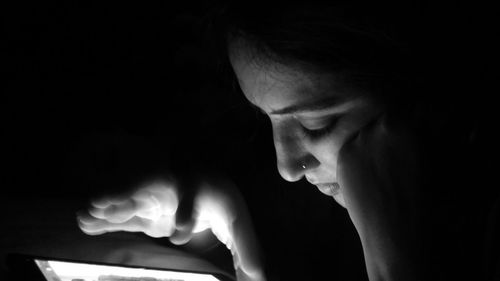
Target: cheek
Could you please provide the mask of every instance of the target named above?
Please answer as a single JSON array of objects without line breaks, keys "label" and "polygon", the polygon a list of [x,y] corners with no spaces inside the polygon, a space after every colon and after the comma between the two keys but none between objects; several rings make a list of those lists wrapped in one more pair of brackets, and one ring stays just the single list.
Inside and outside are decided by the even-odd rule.
[{"label": "cheek", "polygon": [[354,131],[352,126],[345,126],[345,124],[340,124],[333,132],[319,140],[314,142],[310,144],[310,150],[314,156],[320,163],[322,170],[328,171],[328,173],[336,176],[337,163],[339,154],[343,146],[349,139],[353,135]]},{"label": "cheek", "polygon": [[336,176],[337,161],[342,143],[341,139],[332,135],[332,136],[325,138],[320,141],[316,142],[310,150],[315,158],[319,161],[321,170],[327,171],[330,174],[335,174]]}]

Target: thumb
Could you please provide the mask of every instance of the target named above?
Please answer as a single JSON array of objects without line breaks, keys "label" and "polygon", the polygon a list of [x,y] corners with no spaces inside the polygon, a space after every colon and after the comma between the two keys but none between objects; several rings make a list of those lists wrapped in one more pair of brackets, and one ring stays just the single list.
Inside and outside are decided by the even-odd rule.
[{"label": "thumb", "polygon": [[236,280],[239,281],[264,281],[266,280],[263,274],[258,276],[255,275],[251,276],[246,273],[240,269],[236,269]]},{"label": "thumb", "polygon": [[247,280],[258,281],[265,280],[263,257],[261,251],[258,241],[249,217],[245,218],[240,217],[233,222],[233,239],[234,243],[232,251],[236,271],[238,275],[238,281],[243,280]]}]

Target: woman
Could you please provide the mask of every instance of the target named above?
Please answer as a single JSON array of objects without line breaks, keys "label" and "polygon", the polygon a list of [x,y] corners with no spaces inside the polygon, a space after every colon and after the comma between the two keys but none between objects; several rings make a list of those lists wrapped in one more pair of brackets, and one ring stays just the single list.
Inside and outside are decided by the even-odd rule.
[{"label": "woman", "polygon": [[[252,1],[251,5],[231,5],[213,21],[213,36],[219,38],[216,50],[222,50],[222,61],[229,65],[246,99],[271,119],[279,173],[287,181],[297,181],[304,178],[347,210],[361,241],[369,280],[449,280],[465,277],[488,279],[499,275],[491,246],[496,245],[491,236],[496,224],[497,191],[485,188],[487,168],[481,156],[484,142],[472,118],[463,118],[464,98],[456,93],[466,92],[467,86],[451,87],[448,82],[456,80],[460,71],[443,74],[437,68],[449,61],[431,53],[421,35],[429,30],[413,22],[412,8],[379,3],[375,6],[340,3],[328,4],[266,3],[261,5]],[[94,200],[88,214],[79,216],[80,228],[89,235],[112,231],[142,231],[153,237],[169,237],[173,243],[186,243],[196,231],[210,227],[214,233],[232,252],[239,280],[263,280],[267,278],[257,240],[243,199],[230,181],[201,171],[195,181],[185,182],[186,177],[174,172],[168,177],[153,179],[128,195]],[[486,199],[479,204],[471,203],[471,186]],[[462,164],[470,162],[480,164],[473,167]],[[468,212],[463,212],[464,204],[469,204]],[[479,111],[468,114],[476,117]],[[475,104],[468,103],[468,111]]]}]

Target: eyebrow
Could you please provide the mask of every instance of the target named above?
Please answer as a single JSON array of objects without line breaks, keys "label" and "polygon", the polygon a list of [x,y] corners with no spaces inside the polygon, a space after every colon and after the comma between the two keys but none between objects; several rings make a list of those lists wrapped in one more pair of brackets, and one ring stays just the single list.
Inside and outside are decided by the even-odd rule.
[{"label": "eyebrow", "polygon": [[306,112],[317,111],[322,110],[336,106],[346,101],[345,98],[335,97],[329,97],[329,98],[317,100],[315,101],[297,104],[293,105],[277,110],[273,110],[268,114],[273,115],[279,115],[294,114]]}]

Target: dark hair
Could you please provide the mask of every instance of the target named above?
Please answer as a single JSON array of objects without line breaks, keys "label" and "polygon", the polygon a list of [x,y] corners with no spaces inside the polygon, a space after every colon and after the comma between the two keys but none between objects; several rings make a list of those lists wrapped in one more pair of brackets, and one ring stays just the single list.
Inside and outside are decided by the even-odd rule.
[{"label": "dark hair", "polygon": [[228,42],[235,38],[244,39],[254,50],[257,57],[282,63],[308,67],[321,71],[344,74],[353,85],[364,88],[398,112],[418,115],[419,122],[434,124],[439,117],[456,124],[459,131],[468,123],[475,123],[474,119],[481,118],[488,111],[481,109],[494,103],[485,102],[489,97],[487,87],[492,65],[488,46],[493,46],[487,23],[480,20],[489,16],[480,14],[473,17],[469,15],[469,8],[456,5],[430,5],[423,1],[360,1],[356,0],[336,1],[230,1],[212,14],[208,34],[214,43],[212,47],[221,69],[237,88],[237,84],[228,59]]},{"label": "dark hair", "polygon": [[[257,58],[288,65],[302,67],[309,70],[341,74],[358,87],[364,87],[370,90],[373,94],[389,103],[398,104],[412,100],[409,90],[417,88],[414,82],[417,75],[416,68],[411,68],[412,51],[405,37],[408,31],[401,22],[408,16],[403,13],[395,14],[378,2],[376,6],[363,4],[353,1],[308,2],[280,1],[271,1],[267,3],[259,1],[243,2],[226,4],[220,12],[213,24],[217,44],[215,48],[219,53],[223,65],[227,66],[228,42],[237,39],[243,39],[255,52]],[[405,96],[400,94],[404,87]]]}]

